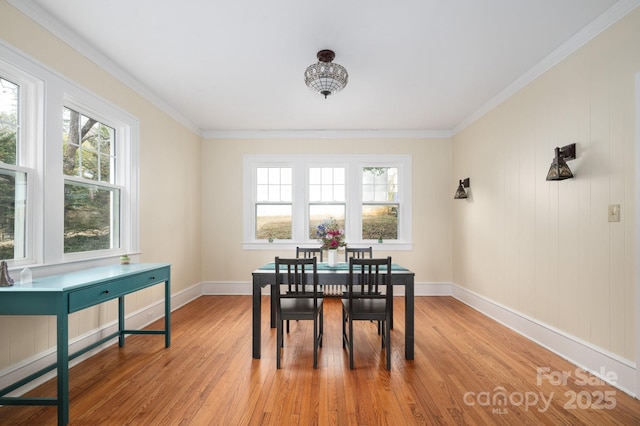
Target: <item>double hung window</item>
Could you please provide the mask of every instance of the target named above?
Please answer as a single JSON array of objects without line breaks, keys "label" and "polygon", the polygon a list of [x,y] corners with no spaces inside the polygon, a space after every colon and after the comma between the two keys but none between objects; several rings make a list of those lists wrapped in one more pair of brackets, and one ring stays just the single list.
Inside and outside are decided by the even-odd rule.
[{"label": "double hung window", "polygon": [[75,261],[95,262],[102,258],[138,251],[137,137],[138,121],[130,115],[16,52],[0,44],[0,259],[8,262],[10,266],[28,265],[43,266]]},{"label": "double hung window", "polygon": [[115,129],[95,119],[91,118],[65,106],[63,110],[63,159],[62,166],[64,177],[64,252],[69,253],[120,248],[120,208],[121,188],[115,185],[116,156],[115,151]]},{"label": "double hung window", "polygon": [[292,206],[293,196],[292,192],[293,184],[291,167],[256,167],[256,201],[255,205],[256,239],[267,240],[281,239],[288,240],[292,238]]},{"label": "double hung window", "polygon": [[246,155],[244,161],[244,248],[270,248],[269,244],[313,244],[316,240],[317,226],[328,220],[334,220],[344,231],[346,243],[353,246],[385,243],[388,249],[410,249],[411,242],[411,157],[407,155],[380,155],[292,156]]},{"label": "double hung window", "polygon": [[345,228],[346,210],[346,167],[313,167],[308,167],[308,183],[307,187],[308,197],[308,206],[309,238],[313,239],[316,234],[317,227],[328,219],[333,219],[340,227]]},{"label": "double hung window", "polygon": [[26,163],[23,153],[20,128],[22,119],[22,99],[20,85],[0,74],[0,259],[15,259],[22,260],[27,257],[26,235],[27,231],[27,182],[32,174]]}]

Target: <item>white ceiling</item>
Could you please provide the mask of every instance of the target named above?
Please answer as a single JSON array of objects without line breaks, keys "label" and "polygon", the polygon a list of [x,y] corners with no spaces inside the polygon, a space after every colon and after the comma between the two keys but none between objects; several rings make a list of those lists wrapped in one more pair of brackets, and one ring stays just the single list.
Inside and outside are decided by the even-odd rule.
[{"label": "white ceiling", "polygon": [[[279,131],[283,130],[344,131],[455,131],[526,79],[532,78],[636,6],[638,0],[367,0],[327,0],[312,2],[301,0],[256,0],[234,1],[194,0],[9,0],[106,68],[197,131],[214,134],[226,131]],[[302,81],[305,68],[316,60],[316,52],[322,49],[333,49],[336,61],[349,71],[349,82],[345,90],[325,99],[309,90]]]}]

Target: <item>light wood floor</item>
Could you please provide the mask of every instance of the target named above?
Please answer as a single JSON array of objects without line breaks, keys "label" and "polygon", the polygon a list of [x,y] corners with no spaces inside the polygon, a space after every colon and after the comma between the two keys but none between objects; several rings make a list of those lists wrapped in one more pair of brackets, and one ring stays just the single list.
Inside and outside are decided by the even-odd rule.
[{"label": "light wood floor", "polygon": [[[355,325],[355,370],[350,372],[341,341],[340,301],[326,300],[324,345],[319,354],[319,369],[312,369],[312,332],[308,321],[293,322],[283,350],[283,370],[275,369],[275,330],[268,327],[268,297],[263,297],[262,360],[251,358],[251,296],[204,296],[173,313],[172,347],[165,350],[162,336],[136,335],[128,337],[124,348],[112,346],[70,370],[70,425],[171,425],[318,424],[322,425],[499,424],[640,425],[640,402],[613,387],[598,383],[588,384],[576,367],[450,297],[416,297],[415,361],[404,360],[404,298],[395,298],[395,328],[392,332],[393,363],[391,372],[386,371],[375,323],[360,322]],[[0,407],[0,425],[55,425],[57,417],[55,407]],[[39,396],[55,394],[54,380],[30,393]],[[563,372],[570,375],[565,386],[558,383]],[[538,368],[547,369],[548,375],[538,378]]]}]

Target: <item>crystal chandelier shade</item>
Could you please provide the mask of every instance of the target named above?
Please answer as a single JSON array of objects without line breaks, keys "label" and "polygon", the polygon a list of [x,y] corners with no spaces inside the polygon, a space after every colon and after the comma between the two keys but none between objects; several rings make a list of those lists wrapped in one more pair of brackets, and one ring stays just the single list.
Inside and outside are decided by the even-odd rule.
[{"label": "crystal chandelier shade", "polygon": [[346,85],[348,81],[348,74],[346,69],[342,66],[338,64],[332,63],[335,56],[334,52],[330,50],[323,50],[317,53],[318,62],[309,66],[305,72],[305,82],[308,87],[315,92],[319,93],[325,97],[333,94],[343,89]]}]

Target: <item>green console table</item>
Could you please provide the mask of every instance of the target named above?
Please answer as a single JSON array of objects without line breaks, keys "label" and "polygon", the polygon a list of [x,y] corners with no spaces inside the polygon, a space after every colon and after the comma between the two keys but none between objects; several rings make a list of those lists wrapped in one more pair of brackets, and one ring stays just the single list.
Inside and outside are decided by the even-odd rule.
[{"label": "green console table", "polygon": [[[32,284],[23,285],[17,284],[11,287],[0,287],[0,315],[55,315],[57,319],[57,362],[5,388],[0,390],[0,405],[57,405],[58,425],[66,425],[69,421],[69,361],[95,348],[116,337],[119,339],[119,346],[124,346],[125,334],[163,334],[165,338],[165,347],[170,347],[170,264],[136,264],[106,266],[65,274],[34,279]],[[68,314],[111,300],[118,298],[118,331],[109,335],[73,354],[69,354],[68,339]],[[125,295],[160,283],[165,283],[165,318],[164,330],[125,330],[124,303]],[[6,395],[48,372],[57,368],[57,394],[55,398],[51,397],[35,398],[7,397]]]}]

